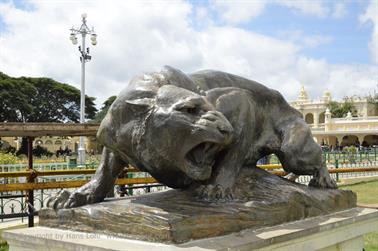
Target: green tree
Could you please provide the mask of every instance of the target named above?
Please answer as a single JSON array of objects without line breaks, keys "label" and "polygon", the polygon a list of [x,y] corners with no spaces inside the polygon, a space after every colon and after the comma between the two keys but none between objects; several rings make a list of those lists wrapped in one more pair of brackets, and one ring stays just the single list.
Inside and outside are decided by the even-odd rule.
[{"label": "green tree", "polygon": [[[79,122],[80,114],[80,91],[76,88],[67,84],[57,82],[49,78],[26,78],[28,77],[14,78],[10,77],[0,72],[0,121],[17,122]],[[86,103],[86,118],[91,119],[95,117],[97,110],[94,103],[95,98],[86,96],[85,105]]]},{"label": "green tree", "polygon": [[369,95],[367,98],[369,102],[369,103],[373,104],[375,109],[374,114],[375,115],[377,115],[378,113],[378,93],[373,94],[375,95]]},{"label": "green tree", "polygon": [[348,112],[351,112],[352,116],[357,116],[357,110],[354,105],[353,100],[350,98],[346,97],[343,102],[339,102],[333,101],[329,102],[328,107],[330,110],[332,118],[341,118],[346,117]]},{"label": "green tree", "polygon": [[49,151],[48,150],[47,148],[39,146],[38,144],[33,150],[33,155],[39,157],[45,156],[50,157],[54,154],[53,153]]},{"label": "green tree", "polygon": [[93,121],[94,122],[101,122],[107,113],[110,107],[117,97],[118,96],[110,96],[103,104],[100,111],[97,113]]},{"label": "green tree", "polygon": [[[32,100],[33,106],[39,109],[34,109],[29,118],[28,121],[65,122],[79,122],[80,118],[80,91],[74,87],[69,85],[60,83],[48,78],[27,78],[27,80],[33,84],[37,91],[35,96],[36,98]],[[94,118],[97,110],[94,103],[95,98],[86,96],[85,99],[85,112],[86,118],[90,119]]]},{"label": "green tree", "polygon": [[4,153],[0,152],[0,164],[16,164],[18,159],[15,155],[8,153]]},{"label": "green tree", "polygon": [[[79,122],[80,118],[80,91],[76,88],[67,84],[61,83],[49,78],[34,78],[24,77],[16,78],[10,77],[5,74],[0,72],[0,121],[15,122]],[[95,98],[86,96],[85,103],[85,110],[86,118],[91,119],[95,117],[97,110],[94,103]],[[23,138],[20,150],[19,149],[18,154],[26,153],[27,139]]]},{"label": "green tree", "polygon": [[30,98],[36,94],[36,88],[31,84],[23,80],[18,80],[11,78],[4,78],[0,80],[0,121],[18,122],[22,122],[26,121],[26,117],[33,111],[33,106],[30,102]]}]

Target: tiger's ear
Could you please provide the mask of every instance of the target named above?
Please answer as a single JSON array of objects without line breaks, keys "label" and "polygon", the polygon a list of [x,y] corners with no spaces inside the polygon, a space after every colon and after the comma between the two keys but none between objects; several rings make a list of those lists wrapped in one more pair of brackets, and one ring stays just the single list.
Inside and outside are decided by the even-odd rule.
[{"label": "tiger's ear", "polygon": [[168,82],[168,84],[173,85],[177,87],[181,87],[181,88],[189,90],[193,92],[198,93],[197,85],[194,82],[190,77],[181,71],[177,69],[170,66],[164,66],[163,70],[161,72],[165,77],[165,78]]},{"label": "tiger's ear", "polygon": [[127,103],[127,108],[131,109],[133,112],[138,114],[147,112],[153,108],[155,103],[155,99],[151,98],[139,98],[141,99],[128,100],[124,101]]}]

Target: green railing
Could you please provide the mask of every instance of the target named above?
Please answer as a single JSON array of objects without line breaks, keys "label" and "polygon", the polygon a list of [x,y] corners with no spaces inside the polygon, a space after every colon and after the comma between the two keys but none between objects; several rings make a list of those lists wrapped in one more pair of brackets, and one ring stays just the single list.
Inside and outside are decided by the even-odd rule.
[{"label": "green railing", "polygon": [[[357,164],[359,165],[367,163],[374,163],[378,164],[378,152],[377,148],[374,148],[369,151],[359,151],[355,153],[344,152],[340,151],[334,152],[323,152],[323,159],[326,163],[328,165],[333,165],[337,162],[340,164]],[[262,163],[263,164],[280,164],[280,162],[277,156],[273,154],[267,158],[266,162]]]},{"label": "green railing", "polygon": [[323,158],[326,162],[327,163],[335,164],[337,160],[340,163],[347,163],[351,164],[356,163],[365,163],[374,162],[378,161],[378,153],[376,148],[375,147],[373,151],[360,151],[355,153],[343,152],[324,152],[323,154]]},{"label": "green railing", "polygon": [[[39,163],[33,164],[33,169],[36,171],[52,171],[77,169],[81,170],[88,169],[94,169],[98,167],[98,163],[90,163],[83,165],[69,164],[71,163],[62,162],[60,163]],[[92,175],[84,175],[80,175],[70,176],[38,177],[40,182],[53,181],[58,181],[79,180],[85,180],[89,179]],[[0,173],[7,172],[16,172],[25,171],[27,168],[27,164],[0,164]],[[13,177],[9,178],[0,178],[0,184],[5,184],[21,183],[27,180],[23,177]]]}]

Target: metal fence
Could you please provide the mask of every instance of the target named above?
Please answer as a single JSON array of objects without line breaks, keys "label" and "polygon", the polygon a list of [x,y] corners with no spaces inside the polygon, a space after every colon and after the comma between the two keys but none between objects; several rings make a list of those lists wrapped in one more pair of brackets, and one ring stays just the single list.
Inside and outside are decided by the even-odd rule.
[{"label": "metal fence", "polygon": [[[27,195],[24,191],[20,191],[12,192],[0,192],[0,221],[3,222],[7,219],[20,218],[22,222],[24,222],[24,218],[29,216],[28,210]],[[139,195],[151,192],[161,191],[167,188],[160,184],[146,184],[144,185],[134,185],[116,186],[115,189],[114,197],[122,197],[132,195]],[[46,206],[46,203],[50,197],[52,197],[62,189],[40,189],[38,190],[34,190],[34,215],[38,215],[38,211],[42,208]],[[68,188],[69,191],[72,191],[76,188]]]},{"label": "metal fence", "polygon": [[[329,171],[332,178],[338,182],[342,179],[346,179],[366,177],[378,177],[378,161],[365,162],[359,163],[339,163],[337,158],[334,163],[328,163],[327,166]],[[303,184],[308,184],[312,177],[308,175],[301,175],[296,181]]]},{"label": "metal fence", "polygon": [[[34,164],[33,170],[28,170],[26,164],[12,165],[0,165],[0,220],[2,223],[5,219],[16,218],[20,218],[23,222],[25,217],[29,217],[37,214],[40,209],[45,206],[48,199],[53,196],[63,188],[72,190],[82,185],[90,179],[95,171],[96,164],[92,164],[83,166],[70,165],[66,163],[56,163],[52,164]],[[131,195],[137,195],[160,190],[166,189],[166,187],[158,183],[147,173],[139,171],[135,169],[126,169],[123,179],[116,181],[119,185],[115,187],[114,194],[115,197],[121,197]],[[367,161],[359,163],[351,163],[345,162],[339,163],[339,159],[335,158],[333,163],[328,163],[327,165],[332,177],[336,180],[347,178],[378,176],[378,161]],[[259,167],[281,176],[287,175],[280,164],[260,165]],[[298,183],[306,184],[311,180],[312,176],[300,176],[297,180]],[[33,203],[29,203],[28,198],[28,191],[34,191]],[[28,178],[33,174],[35,176],[33,183],[28,182]]]},{"label": "metal fence", "polygon": [[[344,151],[323,151],[322,156],[327,165],[335,165],[336,161],[340,164],[356,164],[360,165],[366,163],[378,162],[378,152],[377,148],[373,148],[369,150],[357,150],[357,152],[353,153],[348,152]],[[278,157],[273,154],[265,158],[261,159],[261,164],[280,164]]]},{"label": "metal fence", "polygon": [[[46,164],[33,164],[33,171],[27,171],[27,164],[0,164],[0,220],[2,223],[5,219],[20,218],[23,222],[25,217],[29,216],[28,207],[32,203],[28,203],[27,191],[21,189],[24,186],[28,184],[28,177],[34,173],[36,174],[33,184],[37,184],[41,185],[48,184],[55,184],[55,188],[43,189],[34,189],[33,208],[34,215],[38,214],[38,211],[45,206],[48,199],[56,194],[63,188],[72,190],[90,180],[95,171],[96,163],[79,166],[66,163],[50,163]],[[130,180],[125,184],[115,186],[114,197],[121,197],[129,195],[137,195],[149,192],[157,191],[167,188],[160,184],[152,183],[151,177],[148,173],[130,169],[124,176]],[[131,182],[135,179],[135,183]],[[61,188],[58,187],[61,183]],[[17,189],[18,185],[21,188]]]},{"label": "metal fence", "polygon": [[377,148],[372,148],[375,150],[365,151],[359,151],[355,153],[341,152],[342,151],[336,152],[323,152],[323,159],[324,159],[326,163],[335,164],[336,162],[346,164],[352,164],[359,163],[357,164],[365,163],[374,162],[378,161],[378,157]]}]

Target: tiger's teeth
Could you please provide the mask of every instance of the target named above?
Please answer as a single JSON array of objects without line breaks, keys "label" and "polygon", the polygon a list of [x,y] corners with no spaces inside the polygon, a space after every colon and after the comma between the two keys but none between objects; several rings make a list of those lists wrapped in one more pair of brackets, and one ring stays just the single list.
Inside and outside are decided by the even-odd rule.
[{"label": "tiger's teeth", "polygon": [[194,156],[196,163],[199,163],[197,164],[201,163],[202,159],[202,155],[201,152],[197,151],[198,152],[195,152]]}]

